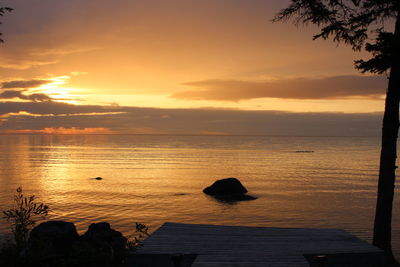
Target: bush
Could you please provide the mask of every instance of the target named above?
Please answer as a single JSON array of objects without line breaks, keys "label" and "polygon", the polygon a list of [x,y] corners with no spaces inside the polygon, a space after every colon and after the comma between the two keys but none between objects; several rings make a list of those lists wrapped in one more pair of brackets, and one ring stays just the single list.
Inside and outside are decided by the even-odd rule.
[{"label": "bush", "polygon": [[35,201],[36,197],[33,195],[25,197],[21,187],[18,187],[14,196],[14,207],[10,209],[2,212],[7,220],[7,221],[11,222],[11,227],[14,238],[15,244],[18,249],[22,249],[26,248],[28,239],[29,232],[33,227],[36,223],[34,219],[40,216],[45,217],[48,215],[49,207],[42,203],[36,203]]},{"label": "bush", "polygon": [[14,207],[8,210],[3,211],[4,218],[6,218],[8,222],[11,222],[11,228],[14,239],[13,241],[9,239],[3,244],[1,244],[0,253],[0,265],[9,267],[16,266],[25,266],[29,265],[29,260],[26,256],[27,252],[27,243],[30,230],[34,227],[36,218],[41,217],[45,217],[48,215],[49,207],[42,203],[36,203],[35,201],[36,197],[34,195],[28,196],[24,196],[22,188],[18,187],[14,196]]},{"label": "bush", "polygon": [[28,241],[29,233],[36,224],[35,220],[39,217],[46,217],[49,211],[49,207],[42,203],[35,202],[36,198],[34,195],[25,197],[21,187],[18,187],[14,196],[14,207],[10,209],[3,211],[4,216],[11,225],[14,240],[7,240],[0,248],[0,266],[15,267],[50,267],[54,266],[61,267],[109,267],[124,266],[124,263],[138,247],[142,246],[142,241],[149,236],[147,226],[140,223],[135,223],[135,233],[127,239],[125,248],[114,250],[105,243],[105,247],[95,245],[78,238],[73,244],[71,248],[58,254],[44,252],[44,254],[33,252],[32,248],[28,246]]},{"label": "bush", "polygon": [[134,234],[128,238],[127,245],[127,249],[131,251],[136,251],[137,248],[142,246],[142,243],[145,238],[149,236],[148,229],[148,228],[145,224],[137,223],[136,221],[135,226],[135,234]]}]

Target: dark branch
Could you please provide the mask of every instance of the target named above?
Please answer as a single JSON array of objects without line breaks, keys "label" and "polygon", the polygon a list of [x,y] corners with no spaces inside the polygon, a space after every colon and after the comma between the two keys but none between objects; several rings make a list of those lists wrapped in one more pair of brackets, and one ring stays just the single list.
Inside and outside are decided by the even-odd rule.
[{"label": "dark branch", "polygon": [[[0,17],[2,17],[8,12],[14,11],[13,10],[13,9],[9,7],[0,7]],[[1,38],[2,34],[0,31],[0,43],[4,42],[5,41]],[[0,23],[1,24],[2,24],[1,20]]]},{"label": "dark branch", "polygon": [[367,43],[365,49],[368,52],[372,53],[373,57],[367,61],[359,60],[355,61],[355,67],[363,73],[368,72],[377,73],[381,74],[385,72],[392,66],[393,62],[392,62],[394,51],[395,49],[400,47],[400,45],[396,45],[395,42],[394,34],[392,33],[380,31],[376,39],[375,43]]},{"label": "dark branch", "polygon": [[[400,0],[292,0],[290,5],[278,13],[273,20],[274,22],[291,20],[295,25],[312,23],[320,28],[320,32],[314,35],[313,39],[321,38],[326,39],[332,38],[334,42],[347,44],[351,46],[353,50],[358,51],[364,49],[373,54],[373,58],[367,61],[359,60],[355,62],[356,68],[363,72],[383,73],[390,68],[392,63],[388,59],[392,54],[393,50],[396,45],[390,37],[390,33],[384,31],[385,22],[395,20],[400,10]],[[366,42],[378,31],[378,36],[373,44]],[[400,47],[398,43],[396,47]]]}]

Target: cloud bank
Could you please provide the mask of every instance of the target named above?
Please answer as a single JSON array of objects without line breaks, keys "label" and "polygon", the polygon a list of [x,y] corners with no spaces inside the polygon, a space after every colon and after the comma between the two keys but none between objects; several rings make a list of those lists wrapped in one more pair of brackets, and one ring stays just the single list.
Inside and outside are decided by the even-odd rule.
[{"label": "cloud bank", "polygon": [[3,102],[0,106],[0,133],[58,133],[57,129],[63,129],[62,132],[66,133],[68,129],[76,133],[81,129],[93,133],[159,134],[216,134],[239,135],[284,135],[307,136],[380,136],[381,114],[376,113],[356,114],[330,113],[297,113],[270,111],[253,111],[210,109],[166,109],[108,106],[82,105],[75,105],[53,102]]},{"label": "cloud bank", "polygon": [[33,79],[31,80],[16,80],[8,81],[0,83],[0,100],[15,99],[30,101],[37,102],[48,101],[52,101],[51,97],[43,93],[30,93],[29,90],[34,89],[42,85],[51,83],[51,80],[37,79]]},{"label": "cloud bank", "polygon": [[7,90],[1,93],[0,94],[0,100],[3,99],[11,99],[16,98],[20,99],[25,100],[36,102],[47,101],[52,101],[52,98],[45,94],[41,93],[28,94],[24,94],[22,93],[26,91],[24,90],[18,91],[20,90]]},{"label": "cloud bank", "polygon": [[366,76],[348,75],[346,76],[334,76],[322,78],[305,78],[283,79],[272,81],[261,81],[223,80],[207,80],[190,82],[183,84],[195,88],[189,90],[176,93],[171,96],[174,98],[180,99],[203,100],[238,101],[243,100],[259,98],[303,99],[343,99],[351,97],[362,97],[375,98],[384,94],[387,82],[386,76]]},{"label": "cloud bank", "polygon": [[[46,84],[55,85],[63,84],[69,76],[61,76],[47,79],[15,80],[2,82],[0,92],[0,133],[64,134],[68,133],[75,134],[121,133],[134,134],[212,134],[241,135],[286,135],[309,136],[379,136],[381,115],[377,113],[354,114],[334,113],[301,113],[270,111],[253,111],[221,109],[171,109],[128,107],[115,105],[75,105],[61,102],[44,93],[36,93],[41,86]],[[198,91],[191,91],[191,97],[218,97],[224,100],[232,101],[251,98],[266,97],[293,98],[307,98],[318,99],[357,96],[375,97],[381,94],[382,77],[358,76],[337,76],[328,78],[314,79],[308,79],[302,78],[269,82],[257,82],[212,80],[188,83],[193,86],[208,88]]]},{"label": "cloud bank", "polygon": [[40,86],[52,82],[48,80],[37,79],[33,79],[31,80],[16,80],[4,82],[1,83],[1,88],[4,89],[20,89],[35,88]]}]

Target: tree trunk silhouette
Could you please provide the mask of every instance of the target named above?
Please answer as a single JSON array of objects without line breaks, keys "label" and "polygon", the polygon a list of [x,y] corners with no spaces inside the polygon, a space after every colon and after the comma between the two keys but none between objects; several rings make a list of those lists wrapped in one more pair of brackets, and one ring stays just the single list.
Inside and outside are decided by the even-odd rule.
[{"label": "tree trunk silhouette", "polygon": [[394,36],[394,45],[391,57],[392,63],[386,97],[382,131],[382,138],[379,177],[377,199],[375,219],[374,225],[373,244],[386,252],[389,259],[393,259],[391,243],[391,231],[392,211],[394,194],[397,151],[397,141],[399,126],[399,111],[400,89],[400,53],[399,49],[400,45],[400,12],[398,12],[396,22]]}]

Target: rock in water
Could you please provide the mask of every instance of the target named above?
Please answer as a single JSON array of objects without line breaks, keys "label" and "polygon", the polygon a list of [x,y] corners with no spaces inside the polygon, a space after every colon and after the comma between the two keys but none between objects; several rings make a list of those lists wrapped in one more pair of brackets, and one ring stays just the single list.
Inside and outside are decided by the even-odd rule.
[{"label": "rock in water", "polygon": [[218,180],[208,187],[203,190],[204,193],[211,195],[240,194],[244,194],[248,192],[247,190],[241,183],[238,179],[234,178],[226,178],[224,179]]},{"label": "rock in water", "polygon": [[73,223],[61,221],[49,221],[40,224],[32,229],[29,237],[28,246],[29,253],[44,255],[63,254],[72,248],[74,242],[78,240],[78,234],[75,227]]},{"label": "rock in water", "polygon": [[204,193],[213,196],[219,200],[226,201],[232,201],[253,200],[257,198],[255,197],[247,195],[246,196],[247,190],[241,183],[238,179],[234,178],[226,178],[224,179],[218,180],[208,187],[203,190]]}]

